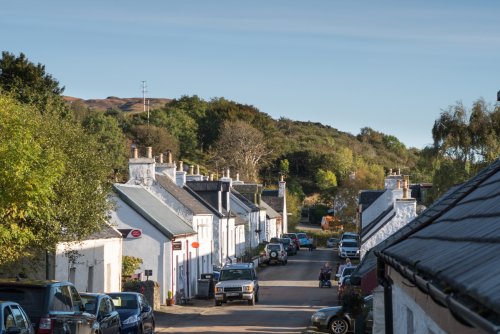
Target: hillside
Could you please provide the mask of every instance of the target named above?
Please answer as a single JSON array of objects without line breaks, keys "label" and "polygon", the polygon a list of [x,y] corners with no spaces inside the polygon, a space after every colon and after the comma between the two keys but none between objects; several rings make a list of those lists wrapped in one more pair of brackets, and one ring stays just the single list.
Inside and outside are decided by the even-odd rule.
[{"label": "hillside", "polygon": [[[85,106],[91,110],[100,110],[104,111],[109,110],[116,110],[133,113],[144,111],[143,98],[122,98],[111,96],[104,99],[90,99],[86,100],[74,97],[64,96],[64,100],[69,104],[72,109],[76,109],[75,105]],[[162,108],[168,103],[172,101],[172,99],[164,98],[147,98],[150,110]]]}]

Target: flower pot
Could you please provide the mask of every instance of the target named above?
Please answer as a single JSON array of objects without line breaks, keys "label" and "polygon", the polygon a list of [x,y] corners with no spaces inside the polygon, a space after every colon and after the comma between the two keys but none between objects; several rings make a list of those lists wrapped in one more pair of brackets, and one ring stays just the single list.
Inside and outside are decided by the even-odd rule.
[{"label": "flower pot", "polygon": [[174,305],[174,300],[175,299],[171,298],[166,300],[167,304],[167,306],[171,306]]}]

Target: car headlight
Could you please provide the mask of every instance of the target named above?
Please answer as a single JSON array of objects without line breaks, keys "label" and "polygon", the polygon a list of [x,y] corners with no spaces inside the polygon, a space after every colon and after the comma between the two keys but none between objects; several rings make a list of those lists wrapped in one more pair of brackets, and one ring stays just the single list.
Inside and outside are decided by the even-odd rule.
[{"label": "car headlight", "polygon": [[215,290],[216,293],[222,293],[223,292],[223,288],[221,287],[216,287]]},{"label": "car headlight", "polygon": [[131,324],[135,323],[139,321],[139,319],[138,315],[133,315],[123,321],[122,324],[126,325],[127,324]]},{"label": "car headlight", "polygon": [[249,285],[247,286],[243,286],[243,291],[246,292],[252,292],[253,290],[253,286]]},{"label": "car headlight", "polygon": [[326,315],[324,312],[316,312],[317,313],[313,314],[313,317],[311,318],[319,320],[322,319],[326,319],[327,316]]}]

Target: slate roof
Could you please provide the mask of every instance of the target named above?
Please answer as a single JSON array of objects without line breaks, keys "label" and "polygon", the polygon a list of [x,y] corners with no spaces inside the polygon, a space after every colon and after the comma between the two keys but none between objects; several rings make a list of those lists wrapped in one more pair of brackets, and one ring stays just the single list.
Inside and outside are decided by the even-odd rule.
[{"label": "slate roof", "polygon": [[88,240],[109,239],[118,238],[122,238],[122,234],[115,228],[109,224],[105,224],[107,225],[100,231],[92,234],[85,239]]},{"label": "slate roof", "polygon": [[263,190],[262,192],[261,199],[263,200],[276,211],[279,213],[283,212],[284,205],[284,201],[283,197],[279,197],[279,190]]},{"label": "slate roof", "polygon": [[381,196],[386,190],[364,190],[359,193],[358,202],[361,206],[362,204],[362,209],[365,210]]},{"label": "slate roof", "polygon": [[118,196],[144,218],[154,226],[163,234],[170,239],[177,236],[197,234],[190,225],[178,216],[160,200],[144,188],[140,186],[120,184],[115,184],[114,189]]},{"label": "slate roof", "polygon": [[268,205],[265,201],[261,201],[260,206],[262,209],[266,210],[266,216],[271,219],[275,218],[279,218],[282,217],[279,213],[275,211],[272,207]]},{"label": "slate roof", "polygon": [[199,199],[194,197],[191,193],[175,184],[168,176],[164,175],[156,175],[156,179],[161,186],[195,215],[208,215],[213,213],[210,210],[200,203]]},{"label": "slate roof", "polygon": [[419,216],[391,237],[389,241],[378,245],[374,250],[377,255],[425,292],[432,296],[435,301],[449,308],[463,320],[488,332],[495,333],[500,329],[500,262],[500,190],[500,160],[497,160],[470,180],[448,192]]},{"label": "slate roof", "polygon": [[233,188],[233,191],[231,191],[232,196],[233,195],[246,205],[251,211],[259,211],[259,207],[247,198],[235,190]]}]

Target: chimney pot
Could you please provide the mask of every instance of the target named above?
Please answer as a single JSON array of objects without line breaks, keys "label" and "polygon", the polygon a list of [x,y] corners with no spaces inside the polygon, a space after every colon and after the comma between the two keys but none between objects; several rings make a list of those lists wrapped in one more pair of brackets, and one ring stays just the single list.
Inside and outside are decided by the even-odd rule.
[{"label": "chimney pot", "polygon": [[401,187],[401,180],[398,179],[397,182],[397,189],[400,189]]},{"label": "chimney pot", "polygon": [[284,175],[281,175],[280,177],[280,181],[283,182],[284,182]]},{"label": "chimney pot", "polygon": [[239,181],[239,173],[236,173],[236,180]]},{"label": "chimney pot", "polygon": [[163,164],[163,157],[164,159],[163,153],[160,153],[159,158],[159,163],[162,164]]},{"label": "chimney pot", "polygon": [[392,173],[392,169],[393,168],[389,169],[389,171],[388,175],[392,175],[393,171]]},{"label": "chimney pot", "polygon": [[212,181],[213,181],[214,175],[215,174],[211,173],[209,175],[209,180]]},{"label": "chimney pot", "polygon": [[190,165],[190,167],[189,171],[190,175],[194,175],[194,165]]},{"label": "chimney pot", "polygon": [[199,165],[196,165],[196,175],[200,175],[200,169]]},{"label": "chimney pot", "polygon": [[227,178],[230,178],[230,170],[231,169],[227,168]]},{"label": "chimney pot", "polygon": [[167,152],[167,163],[172,164],[172,154],[170,150]]},{"label": "chimney pot", "polygon": [[138,148],[134,148],[133,151],[133,157],[134,159],[138,159]]},{"label": "chimney pot", "polygon": [[179,161],[179,171],[183,171],[183,161]]},{"label": "chimney pot", "polygon": [[152,158],[152,147],[147,147],[147,158]]}]

